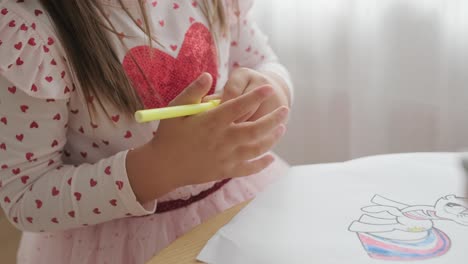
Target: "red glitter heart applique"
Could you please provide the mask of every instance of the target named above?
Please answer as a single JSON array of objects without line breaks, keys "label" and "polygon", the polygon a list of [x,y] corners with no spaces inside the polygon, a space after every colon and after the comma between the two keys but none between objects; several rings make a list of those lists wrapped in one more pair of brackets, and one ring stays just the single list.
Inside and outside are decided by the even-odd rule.
[{"label": "red glitter heart applique", "polygon": [[[209,93],[210,94],[214,93],[218,71],[218,63],[216,46],[211,33],[202,23],[194,23],[189,29],[185,35],[185,39],[176,59],[168,54],[155,48],[152,49],[148,46],[138,46],[130,49],[123,61],[123,66],[129,78],[132,82],[143,103],[146,108],[154,108],[165,107],[203,72],[209,72],[213,77],[213,85]],[[137,65],[141,66],[141,72]]]}]

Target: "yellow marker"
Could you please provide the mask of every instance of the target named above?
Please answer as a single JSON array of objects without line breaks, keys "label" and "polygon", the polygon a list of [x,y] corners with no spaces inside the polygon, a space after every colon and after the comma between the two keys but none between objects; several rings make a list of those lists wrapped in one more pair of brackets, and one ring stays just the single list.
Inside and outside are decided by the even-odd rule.
[{"label": "yellow marker", "polygon": [[211,101],[203,103],[188,105],[175,106],[162,108],[143,110],[137,111],[135,114],[135,118],[138,123],[142,123],[147,122],[172,118],[187,116],[198,114],[207,111],[216,107],[221,103],[221,100],[211,100]]}]

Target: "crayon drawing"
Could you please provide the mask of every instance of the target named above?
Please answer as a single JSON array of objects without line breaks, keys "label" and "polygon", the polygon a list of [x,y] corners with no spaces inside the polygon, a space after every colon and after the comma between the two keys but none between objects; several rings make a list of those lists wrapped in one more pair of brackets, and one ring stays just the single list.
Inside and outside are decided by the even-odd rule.
[{"label": "crayon drawing", "polygon": [[409,205],[394,201],[375,194],[371,201],[374,204],[360,209],[363,213],[359,220],[353,221],[349,227],[349,231],[356,233],[365,250],[371,258],[385,260],[400,261],[423,260],[439,257],[447,253],[451,247],[451,241],[448,235],[441,230],[435,227],[438,221],[451,221],[462,226],[468,227],[468,199],[451,195],[446,196],[437,200],[434,205]]}]

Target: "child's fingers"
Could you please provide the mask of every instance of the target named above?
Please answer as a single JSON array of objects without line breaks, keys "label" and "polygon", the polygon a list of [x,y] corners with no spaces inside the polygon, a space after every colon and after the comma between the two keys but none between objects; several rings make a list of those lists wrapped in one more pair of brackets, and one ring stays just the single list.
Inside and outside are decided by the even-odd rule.
[{"label": "child's fingers", "polygon": [[239,143],[255,141],[263,137],[279,125],[285,122],[289,113],[289,109],[285,107],[280,107],[272,112],[262,117],[254,122],[248,122],[239,124],[232,128],[232,134],[228,137]]},{"label": "child's fingers", "polygon": [[223,90],[222,101],[223,102],[236,98],[243,94],[250,81],[250,78],[246,78],[246,71],[250,71],[247,69],[238,69],[230,76]]},{"label": "child's fingers", "polygon": [[208,102],[214,100],[221,99],[222,97],[222,95],[220,94],[214,94],[206,96],[202,99],[202,102]]},{"label": "child's fingers", "polygon": [[[253,116],[260,106],[259,104],[259,106],[240,118],[235,121],[235,123],[240,123],[244,122],[248,120]],[[245,89],[243,93],[247,93],[249,91],[254,90],[262,86],[254,82],[250,82],[246,88]]]},{"label": "child's fingers", "polygon": [[213,80],[211,75],[208,73],[203,73],[193,82],[178,95],[174,100],[169,103],[169,106],[173,106],[189,104],[199,103],[204,96],[208,93],[212,85]]},{"label": "child's fingers", "polygon": [[252,175],[260,172],[266,168],[271,164],[274,162],[274,158],[272,155],[268,154],[256,160],[250,161],[245,161],[241,163],[234,168],[235,174],[239,176],[236,177],[240,177]]},{"label": "child's fingers", "polygon": [[215,122],[228,124],[233,122],[251,111],[259,106],[266,99],[273,94],[273,90],[271,86],[263,86],[248,93],[236,98],[226,102],[222,104],[216,109],[213,110],[215,111],[207,112],[215,116]]},{"label": "child's fingers", "polygon": [[284,125],[280,125],[271,133],[267,136],[258,141],[246,145],[242,145],[234,151],[234,158],[241,160],[250,160],[258,157],[264,154],[272,148],[284,134],[286,129]]}]

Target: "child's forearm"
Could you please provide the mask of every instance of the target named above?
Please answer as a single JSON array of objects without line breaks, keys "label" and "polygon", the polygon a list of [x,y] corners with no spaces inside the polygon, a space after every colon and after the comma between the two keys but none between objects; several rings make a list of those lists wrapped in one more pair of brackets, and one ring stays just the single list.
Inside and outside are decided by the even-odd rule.
[{"label": "child's forearm", "polygon": [[127,153],[126,166],[128,177],[133,190],[139,202],[142,204],[155,200],[161,197],[176,188],[176,183],[172,181],[170,177],[157,168],[164,166],[157,157],[157,154],[150,144],[146,144],[138,148],[131,150]]}]

